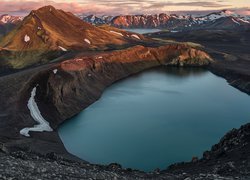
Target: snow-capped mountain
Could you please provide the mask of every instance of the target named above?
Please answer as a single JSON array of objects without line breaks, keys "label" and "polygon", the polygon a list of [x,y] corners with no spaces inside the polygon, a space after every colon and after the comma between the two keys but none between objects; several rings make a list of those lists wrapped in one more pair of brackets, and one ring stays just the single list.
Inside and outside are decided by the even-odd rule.
[{"label": "snow-capped mountain", "polygon": [[108,24],[116,27],[123,28],[166,28],[171,30],[200,29],[238,29],[236,28],[243,29],[249,29],[250,25],[250,16],[241,16],[237,14],[232,11],[227,10],[223,10],[223,11],[211,13],[207,15],[195,17],[191,15],[181,15],[171,14],[169,15],[164,13],[152,15],[123,15],[111,17],[103,16],[98,17],[94,15],[84,16],[81,17],[83,20],[96,25],[104,24]]},{"label": "snow-capped mountain", "polygon": [[3,24],[11,23],[14,24],[19,22],[22,21],[22,17],[18,16],[13,16],[6,14],[2,15],[0,17],[0,23]]},{"label": "snow-capped mountain", "polygon": [[85,21],[90,23],[94,25],[109,24],[113,18],[113,16],[98,16],[100,17],[93,15],[87,15],[89,16],[80,15],[79,17]]},{"label": "snow-capped mountain", "polygon": [[5,14],[6,15],[1,15],[0,18],[0,36],[4,35],[8,33],[10,31],[15,27],[16,27],[17,24],[22,21],[22,17],[17,16],[13,16]]}]

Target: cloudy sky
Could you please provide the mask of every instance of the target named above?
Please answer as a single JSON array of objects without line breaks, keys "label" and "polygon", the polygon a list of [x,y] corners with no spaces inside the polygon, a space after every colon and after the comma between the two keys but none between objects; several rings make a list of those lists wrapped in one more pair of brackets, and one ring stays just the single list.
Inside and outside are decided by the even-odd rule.
[{"label": "cloudy sky", "polygon": [[0,0],[0,14],[8,13],[15,14],[25,14],[32,10],[48,4],[55,6],[57,8],[61,9],[75,13],[96,14],[107,14],[111,15],[124,14],[137,14],[146,13],[150,14],[163,12],[168,13],[174,12],[178,13],[190,11],[191,12],[195,11],[200,12],[207,12],[215,10],[228,9],[235,9],[242,14],[246,14],[250,15],[250,0]]}]

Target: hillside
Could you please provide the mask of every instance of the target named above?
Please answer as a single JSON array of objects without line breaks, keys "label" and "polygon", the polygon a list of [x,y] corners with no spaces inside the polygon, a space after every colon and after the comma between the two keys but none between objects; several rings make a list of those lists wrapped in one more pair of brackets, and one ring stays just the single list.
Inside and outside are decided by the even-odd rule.
[{"label": "hillside", "polygon": [[21,24],[7,35],[3,39],[0,43],[0,58],[1,60],[0,65],[3,67],[18,69],[32,65],[45,63],[70,51],[83,51],[102,50],[117,49],[130,46],[141,42],[146,39],[141,35],[139,39],[135,37],[140,36],[134,33],[125,33],[124,35],[116,31],[116,29],[111,30],[107,30],[103,28],[99,28],[83,21],[71,13],[65,12],[61,10],[58,10],[51,6],[46,6],[37,10],[33,10],[27,17],[25,17]]}]

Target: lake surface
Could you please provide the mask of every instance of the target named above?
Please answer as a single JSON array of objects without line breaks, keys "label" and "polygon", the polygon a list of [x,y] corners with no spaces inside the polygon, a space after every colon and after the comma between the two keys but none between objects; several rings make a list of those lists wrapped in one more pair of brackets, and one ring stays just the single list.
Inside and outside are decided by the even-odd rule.
[{"label": "lake surface", "polygon": [[150,33],[159,32],[162,30],[158,29],[124,29],[124,30],[137,33],[142,34]]},{"label": "lake surface", "polygon": [[233,128],[237,128],[250,121],[250,96],[247,95],[232,87],[223,79],[214,75],[206,70],[193,68],[173,68],[168,67],[149,70],[116,83],[105,90],[100,100],[96,102],[83,111],[77,116],[66,122],[59,129],[59,134],[68,151],[77,156],[92,163],[107,164],[114,162],[121,164],[125,168],[129,167],[146,171],[150,171],[159,168],[163,169],[172,163],[191,160],[193,156],[201,157],[203,152],[210,149],[213,144],[217,143],[224,134]]}]

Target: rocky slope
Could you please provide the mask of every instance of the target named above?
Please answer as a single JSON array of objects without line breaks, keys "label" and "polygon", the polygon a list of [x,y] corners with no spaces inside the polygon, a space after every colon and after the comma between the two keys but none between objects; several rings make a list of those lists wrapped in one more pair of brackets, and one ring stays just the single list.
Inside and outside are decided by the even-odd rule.
[{"label": "rocky slope", "polygon": [[165,172],[176,174],[180,174],[184,172],[188,176],[192,175],[194,171],[200,175],[201,179],[220,179],[219,175],[220,176],[228,177],[228,179],[250,179],[250,143],[249,145],[250,139],[250,123],[242,126],[238,129],[233,129],[229,132],[221,139],[219,143],[214,145],[210,151],[203,152],[203,156],[201,159],[193,158],[192,162],[188,163],[180,163],[170,166]]},{"label": "rocky slope", "polygon": [[165,28],[169,30],[181,31],[185,30],[204,29],[238,29],[236,30],[249,29],[250,27],[250,22],[247,15],[246,17],[240,16],[228,10],[217,12],[202,16],[197,17],[189,15],[181,15],[171,14],[169,15],[164,13],[152,15],[123,15],[106,18],[108,17],[104,16],[99,17],[92,15],[84,17],[81,16],[82,19],[88,22],[96,25],[105,24],[109,24],[115,27],[124,28]]},{"label": "rocky slope", "polygon": [[18,27],[5,36],[0,43],[0,66],[2,66],[14,69],[20,69],[28,66],[46,63],[47,62],[69,52],[76,51],[91,51],[117,49],[131,46],[134,44],[139,44],[147,40],[144,37],[135,33],[130,33],[116,29],[108,30],[103,28],[99,28],[83,21],[72,14],[61,10],[58,10],[51,6],[46,6],[36,10],[32,11],[21,23]]}]

